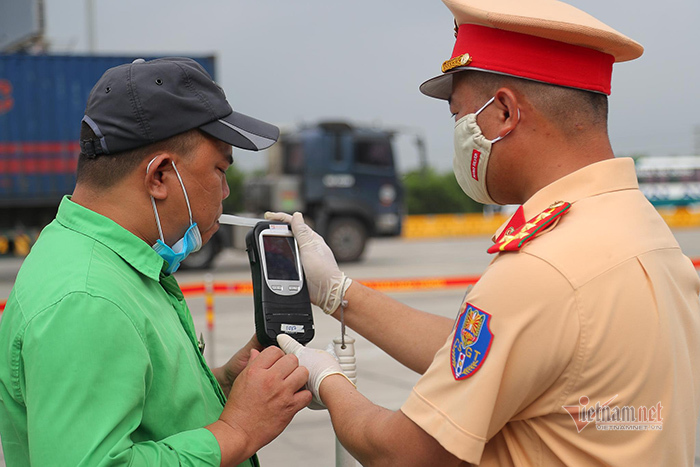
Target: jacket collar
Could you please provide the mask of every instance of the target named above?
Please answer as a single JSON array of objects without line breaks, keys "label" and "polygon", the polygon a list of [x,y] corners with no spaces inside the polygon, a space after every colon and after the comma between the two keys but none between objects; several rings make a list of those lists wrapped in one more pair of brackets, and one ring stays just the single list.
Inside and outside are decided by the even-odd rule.
[{"label": "jacket collar", "polygon": [[158,281],[165,261],[144,241],[109,218],[82,206],[72,201],[70,196],[65,196],[60,204],[56,218],[59,223],[67,228],[89,237],[102,244],[113,251],[139,272],[152,279]]}]

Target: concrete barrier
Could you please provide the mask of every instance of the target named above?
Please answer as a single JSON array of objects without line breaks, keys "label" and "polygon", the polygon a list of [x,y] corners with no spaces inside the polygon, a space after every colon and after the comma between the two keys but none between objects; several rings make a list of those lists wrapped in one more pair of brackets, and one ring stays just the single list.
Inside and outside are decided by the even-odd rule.
[{"label": "concrete barrier", "polygon": [[436,214],[432,215],[412,215],[404,218],[402,236],[409,239],[452,237],[475,236],[482,235],[492,235],[508,218],[507,216],[499,215],[486,216],[481,214]]},{"label": "concrete barrier", "polygon": [[[412,215],[404,217],[402,236],[407,239],[439,238],[473,236],[491,236],[502,224],[508,220],[509,216],[497,214],[491,215],[485,215],[478,213],[470,214],[445,214],[423,215]],[[676,208],[661,208],[657,210],[670,228],[694,228],[700,226],[700,209],[691,209],[684,207]]]}]

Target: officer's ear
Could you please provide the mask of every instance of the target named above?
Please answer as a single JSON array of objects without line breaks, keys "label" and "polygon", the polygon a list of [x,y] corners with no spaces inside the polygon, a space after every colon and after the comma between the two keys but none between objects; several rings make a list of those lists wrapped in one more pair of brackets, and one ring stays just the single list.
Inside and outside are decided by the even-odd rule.
[{"label": "officer's ear", "polygon": [[504,87],[496,91],[493,105],[495,105],[499,112],[498,115],[499,127],[497,136],[504,137],[514,129],[518,124],[520,120],[520,108],[521,106],[517,96],[511,89]]},{"label": "officer's ear", "polygon": [[161,200],[166,199],[168,195],[168,187],[165,181],[170,177],[175,177],[172,164],[173,158],[168,152],[160,152],[150,159],[146,166],[144,182],[147,191],[154,199]]}]

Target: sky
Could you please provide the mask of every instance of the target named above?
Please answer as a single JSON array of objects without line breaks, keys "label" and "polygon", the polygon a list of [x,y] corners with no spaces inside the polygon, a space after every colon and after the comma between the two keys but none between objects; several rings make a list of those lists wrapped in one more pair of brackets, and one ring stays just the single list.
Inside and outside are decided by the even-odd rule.
[{"label": "sky", "polygon": [[[417,167],[417,153],[411,142],[417,133],[426,139],[429,163],[441,171],[451,169],[454,124],[445,102],[423,96],[417,89],[421,82],[440,73],[440,64],[450,57],[454,43],[452,15],[440,0],[356,0],[352,1],[318,0],[45,0],[45,33],[54,53],[89,53],[85,2],[94,2],[95,53],[139,55],[216,55],[218,80],[235,110],[284,126],[330,119],[404,130],[405,136],[397,138],[397,157],[401,171]],[[638,60],[614,65],[609,123],[611,142],[617,155],[647,154],[658,156],[700,153],[700,63],[696,52],[700,39],[700,0],[571,0],[567,1],[644,45],[646,53]],[[245,171],[265,166],[265,155],[236,150],[234,158]]]}]

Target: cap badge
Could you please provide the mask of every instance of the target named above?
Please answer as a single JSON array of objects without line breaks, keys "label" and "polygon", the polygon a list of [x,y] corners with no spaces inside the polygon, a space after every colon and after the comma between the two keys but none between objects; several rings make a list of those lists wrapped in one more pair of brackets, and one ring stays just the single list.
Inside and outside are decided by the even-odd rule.
[{"label": "cap badge", "polygon": [[442,72],[444,73],[455,68],[463,66],[467,66],[472,62],[472,58],[469,53],[465,53],[446,61],[442,63]]}]

